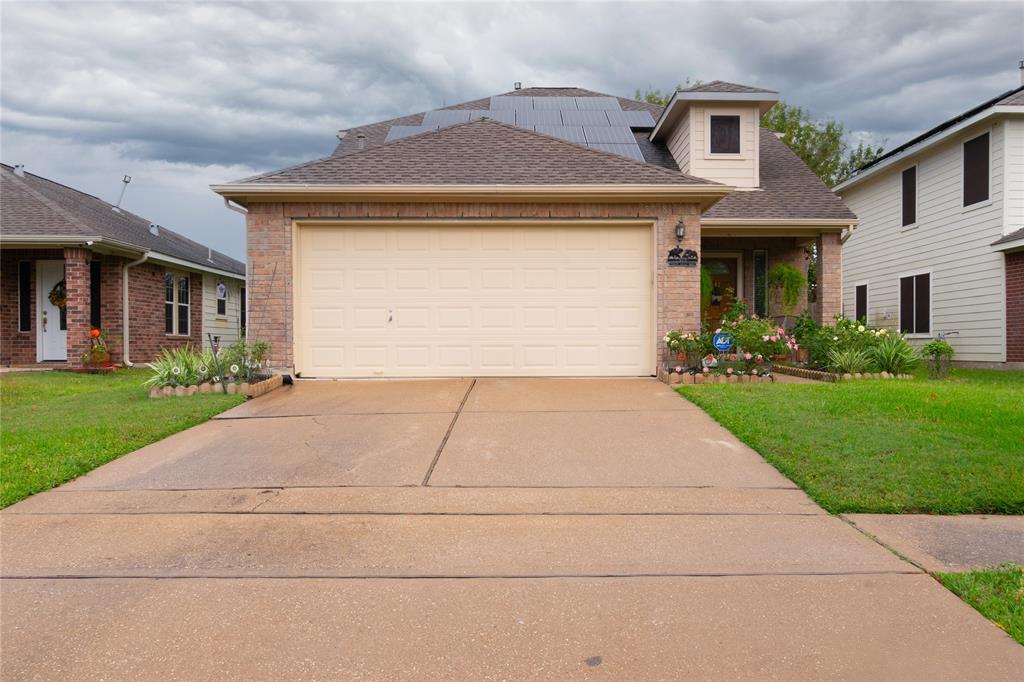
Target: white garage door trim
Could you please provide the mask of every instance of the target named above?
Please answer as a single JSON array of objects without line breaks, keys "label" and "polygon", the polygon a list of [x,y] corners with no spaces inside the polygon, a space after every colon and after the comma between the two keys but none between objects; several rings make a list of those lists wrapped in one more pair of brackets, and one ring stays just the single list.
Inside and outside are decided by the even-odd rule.
[{"label": "white garage door trim", "polygon": [[[295,368],[299,376],[318,377],[557,376],[638,376],[654,374],[656,362],[655,226],[653,220],[361,220],[295,221],[293,231],[295,280],[293,290]],[[455,277],[464,288],[472,277],[469,305],[462,305],[463,294],[453,291],[451,305],[445,307],[443,277]],[[444,323],[449,329],[467,323],[465,336],[467,343],[449,342],[439,328]],[[586,294],[572,292],[571,277],[581,277],[597,289]],[[488,301],[481,300],[479,292],[489,279],[501,280]],[[569,316],[588,320],[586,306],[598,312],[586,333]],[[359,270],[344,261],[359,247]],[[480,268],[480,252],[486,253],[494,268]],[[515,324],[500,318],[513,307]],[[508,325],[508,339],[491,325]],[[363,290],[353,295],[357,276],[362,280]],[[537,333],[537,344],[526,343],[531,333]],[[522,254],[532,249],[529,261]],[[334,306],[336,296],[346,297]]]}]

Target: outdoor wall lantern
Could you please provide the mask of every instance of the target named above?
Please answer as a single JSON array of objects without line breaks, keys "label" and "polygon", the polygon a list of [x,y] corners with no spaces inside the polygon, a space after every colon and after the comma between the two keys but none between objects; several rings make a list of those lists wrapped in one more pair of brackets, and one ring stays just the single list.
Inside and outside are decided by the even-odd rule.
[{"label": "outdoor wall lantern", "polygon": [[678,242],[679,242],[684,238],[685,234],[685,226],[683,220],[678,220],[675,230],[675,234]]}]

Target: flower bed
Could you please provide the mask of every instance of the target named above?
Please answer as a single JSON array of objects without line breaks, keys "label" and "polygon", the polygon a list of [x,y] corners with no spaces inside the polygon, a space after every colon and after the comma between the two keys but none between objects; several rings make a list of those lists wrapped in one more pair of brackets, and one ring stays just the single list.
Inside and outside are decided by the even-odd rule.
[{"label": "flower bed", "polygon": [[261,342],[249,343],[241,341],[225,349],[219,350],[215,353],[211,350],[196,351],[189,347],[166,351],[149,366],[154,372],[145,384],[150,387],[149,397],[156,398],[223,392],[251,397],[261,395],[283,384],[283,377],[262,372],[262,358],[270,347]]},{"label": "flower bed", "polygon": [[779,374],[784,374],[817,381],[834,382],[867,379],[895,379],[904,380],[913,378],[912,374],[891,374],[887,372],[864,372],[839,374],[831,372],[779,364],[774,366],[774,371]]}]

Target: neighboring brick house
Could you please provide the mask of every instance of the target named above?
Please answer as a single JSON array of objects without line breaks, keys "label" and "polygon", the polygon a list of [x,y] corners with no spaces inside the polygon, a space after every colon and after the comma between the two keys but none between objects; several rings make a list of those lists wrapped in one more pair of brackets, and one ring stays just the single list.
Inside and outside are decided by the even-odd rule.
[{"label": "neighboring brick house", "polygon": [[931,129],[903,145],[898,146],[835,188],[861,219],[844,246],[844,307],[849,317],[866,317],[871,324],[902,330],[916,345],[942,337],[955,347],[957,361],[1001,367],[1024,365],[1024,240],[1024,85],[1005,92]]},{"label": "neighboring brick house", "polygon": [[576,88],[529,88],[343,131],[332,156],[212,188],[247,209],[251,336],[270,342],[273,366],[305,377],[653,375],[663,352],[662,336],[671,329],[698,330],[701,324],[699,262],[711,271],[717,291],[713,318],[737,295],[761,315],[780,315],[765,285],[765,274],[778,261],[806,267],[811,252],[819,255],[817,318],[829,320],[841,306],[841,236],[857,219],[771,131],[760,129],[760,116],[778,101],[775,92],[717,81],[676,93],[666,108]]},{"label": "neighboring brick house", "polygon": [[206,331],[221,337],[225,344],[239,338],[245,281],[244,264],[97,198],[14,167],[0,164],[0,366],[20,366],[44,363],[73,368],[83,366],[82,353],[91,347],[90,331],[95,327],[104,332],[113,363],[150,362],[162,349],[206,343]]}]

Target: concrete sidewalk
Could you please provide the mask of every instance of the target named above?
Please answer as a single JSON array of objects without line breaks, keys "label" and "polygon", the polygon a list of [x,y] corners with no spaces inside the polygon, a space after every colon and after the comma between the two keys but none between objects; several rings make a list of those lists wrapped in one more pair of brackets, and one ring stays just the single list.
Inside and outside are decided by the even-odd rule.
[{"label": "concrete sidewalk", "polygon": [[29,499],[0,513],[2,679],[592,679],[1016,679],[1024,665],[1024,649],[923,572],[812,503],[801,491],[702,412],[654,380],[484,380],[305,382],[247,403],[217,419],[126,456],[61,488]]}]

